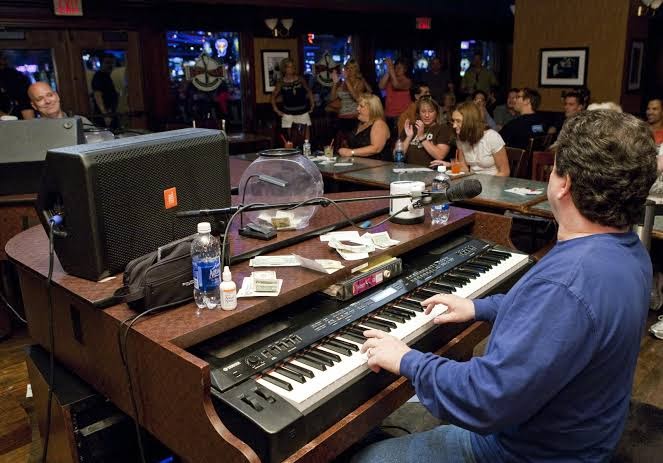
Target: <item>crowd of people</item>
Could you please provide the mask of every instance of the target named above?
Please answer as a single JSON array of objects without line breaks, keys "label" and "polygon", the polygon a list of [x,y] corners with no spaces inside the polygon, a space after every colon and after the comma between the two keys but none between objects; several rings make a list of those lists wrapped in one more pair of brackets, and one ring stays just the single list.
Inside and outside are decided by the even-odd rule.
[{"label": "crowd of people", "polygon": [[[444,70],[442,60],[437,57],[431,59],[429,69],[416,80],[411,77],[407,61],[385,59],[386,71],[378,83],[379,97],[372,93],[372,87],[363,76],[357,62],[351,58],[342,68],[342,73],[332,72],[333,83],[326,109],[336,115],[336,150],[340,156],[368,156],[392,161],[396,142],[400,140],[406,155],[407,162],[427,166],[449,165],[454,157],[466,171],[505,176],[511,175],[505,147],[528,149],[532,138],[546,136],[552,143],[568,120],[587,109],[607,109],[622,111],[617,104],[610,102],[590,104],[590,93],[585,87],[562,92],[559,116],[539,112],[542,96],[533,88],[511,88],[506,91],[504,104],[498,104],[497,79],[492,71],[484,67],[481,54],[476,53],[461,81],[461,91],[457,94],[448,70]],[[273,110],[281,119],[281,126],[286,132],[286,139],[290,140],[293,124],[310,140],[311,114],[315,106],[315,99],[304,78],[297,73],[294,61],[287,59],[280,65],[285,72],[272,95]],[[663,155],[663,127],[660,98],[650,100],[647,109],[647,119],[659,149]],[[663,170],[663,158],[659,158],[659,171]]]},{"label": "crowd of people", "polygon": [[[483,65],[481,54],[476,53],[461,81],[461,92],[457,94],[448,70],[444,70],[440,57],[431,59],[429,69],[416,80],[412,78],[406,60],[385,59],[386,71],[378,81],[379,97],[372,93],[373,89],[363,76],[357,62],[351,58],[342,68],[342,73],[332,72],[333,83],[326,106],[336,117],[336,151],[341,156],[368,156],[392,161],[397,139],[402,142],[407,162],[427,166],[449,165],[454,157],[466,171],[505,176],[511,175],[505,147],[528,149],[531,138],[547,136],[552,142],[567,121],[586,109],[607,109],[622,111],[617,104],[610,102],[590,104],[590,92],[584,88],[561,92],[560,117],[538,111],[542,96],[533,88],[509,88],[504,103],[498,104],[495,74]],[[272,94],[272,107],[281,120],[281,126],[286,132],[285,139],[292,140],[292,124],[310,140],[311,113],[315,107],[313,95],[304,78],[297,73],[294,61],[287,59],[280,65],[285,74]],[[660,98],[650,100],[647,109],[647,119],[659,149],[663,155],[663,127]],[[663,170],[663,158],[659,158],[659,171]]]}]

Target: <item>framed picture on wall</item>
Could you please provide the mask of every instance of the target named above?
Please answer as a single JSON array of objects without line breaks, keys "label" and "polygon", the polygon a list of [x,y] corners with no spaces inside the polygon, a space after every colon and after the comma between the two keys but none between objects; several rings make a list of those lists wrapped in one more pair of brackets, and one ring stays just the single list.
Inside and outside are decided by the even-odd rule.
[{"label": "framed picture on wall", "polygon": [[627,91],[631,92],[640,90],[644,55],[644,41],[635,40],[631,42],[629,58],[627,85]]},{"label": "framed picture on wall", "polygon": [[261,53],[262,60],[263,84],[263,89],[264,93],[272,93],[278,80],[282,77],[282,71],[280,68],[282,60],[290,57],[290,50],[262,50]]},{"label": "framed picture on wall", "polygon": [[540,49],[539,87],[582,87],[586,86],[586,82],[588,65],[588,48],[545,49]]}]

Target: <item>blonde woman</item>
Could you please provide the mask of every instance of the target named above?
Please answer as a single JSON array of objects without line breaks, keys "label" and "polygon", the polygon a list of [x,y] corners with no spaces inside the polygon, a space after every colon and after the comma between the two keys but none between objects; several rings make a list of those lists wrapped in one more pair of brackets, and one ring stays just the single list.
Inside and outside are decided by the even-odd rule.
[{"label": "blonde woman", "polygon": [[[494,129],[485,129],[485,122],[478,106],[472,102],[463,102],[452,112],[452,125],[456,134],[457,146],[457,158],[461,163],[461,167],[463,171],[501,176],[510,176],[508,158],[502,137]],[[449,165],[449,163],[439,160],[431,161],[430,166]]]},{"label": "blonde woman", "polygon": [[[305,134],[305,139],[310,139],[310,131],[311,121],[309,113],[313,110],[315,103],[312,93],[306,82],[297,72],[294,61],[290,57],[281,61],[280,67],[283,77],[276,85],[271,97],[271,102],[274,112],[281,117],[281,127],[287,130],[289,140],[292,140],[292,128],[293,124],[298,124],[306,127]],[[282,108],[277,107],[277,100],[279,96],[282,98]]]},{"label": "blonde woman", "polygon": [[362,76],[357,62],[353,58],[344,65],[342,76],[339,76],[336,72],[332,73],[333,84],[331,94],[331,100],[340,99],[340,108],[338,114],[338,118],[349,119],[356,119],[358,101],[363,93],[372,93],[371,88]]},{"label": "blonde woman", "polygon": [[381,101],[377,96],[370,94],[362,94],[359,99],[357,109],[357,118],[359,123],[355,131],[350,133],[347,142],[347,147],[339,148],[338,155],[345,157],[357,156],[364,157],[372,157],[386,159],[390,157],[388,153],[387,144],[390,135],[388,127],[384,119],[384,112]]}]

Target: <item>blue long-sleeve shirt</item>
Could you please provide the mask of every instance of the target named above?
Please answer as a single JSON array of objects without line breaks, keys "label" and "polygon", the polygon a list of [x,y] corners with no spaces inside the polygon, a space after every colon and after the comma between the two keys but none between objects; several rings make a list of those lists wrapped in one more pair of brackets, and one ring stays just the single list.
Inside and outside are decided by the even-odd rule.
[{"label": "blue long-sleeve shirt", "polygon": [[411,380],[422,403],[436,416],[473,431],[472,446],[478,461],[538,462],[607,461],[618,443],[626,418],[635,367],[647,312],[652,275],[650,258],[634,233],[600,234],[560,242],[506,294],[474,301],[477,319],[494,323],[485,355],[466,362],[458,362],[431,354],[412,350],[402,358],[400,372]]}]

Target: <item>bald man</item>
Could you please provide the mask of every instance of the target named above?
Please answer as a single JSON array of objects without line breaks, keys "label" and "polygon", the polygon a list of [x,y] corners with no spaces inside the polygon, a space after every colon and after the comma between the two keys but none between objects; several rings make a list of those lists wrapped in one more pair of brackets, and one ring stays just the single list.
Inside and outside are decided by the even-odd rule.
[{"label": "bald man", "polygon": [[[49,84],[45,82],[36,82],[28,87],[28,95],[30,99],[32,107],[39,113],[41,117],[55,119],[68,117],[66,113],[61,109],[60,98],[57,92],[53,90]],[[93,125],[88,119],[82,116],[77,116],[81,118],[84,125]]]}]

